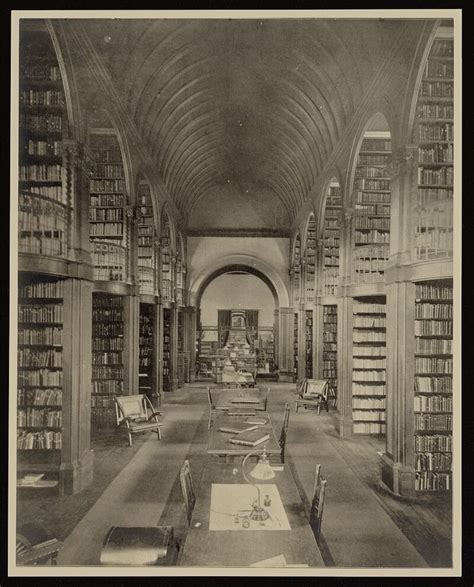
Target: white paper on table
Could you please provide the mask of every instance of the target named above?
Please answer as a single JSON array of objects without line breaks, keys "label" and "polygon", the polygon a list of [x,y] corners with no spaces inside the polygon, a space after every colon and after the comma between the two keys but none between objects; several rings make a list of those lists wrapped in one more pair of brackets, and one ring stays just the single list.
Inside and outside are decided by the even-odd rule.
[{"label": "white paper on table", "polygon": [[283,567],[287,566],[285,555],[281,554],[276,556],[266,559],[250,564],[250,567]]},{"label": "white paper on table", "polygon": [[[243,517],[250,514],[252,503],[257,500],[258,495],[256,487],[248,484],[212,484],[211,491],[211,507],[209,525],[209,531],[236,530],[244,531],[261,530],[291,530],[288,520],[278,489],[275,484],[258,484],[261,494],[261,504],[271,516],[263,524],[257,521],[249,520],[249,528],[242,526]],[[263,502],[267,494],[271,501],[271,506],[265,506]],[[236,516],[239,517],[236,523]]]}]

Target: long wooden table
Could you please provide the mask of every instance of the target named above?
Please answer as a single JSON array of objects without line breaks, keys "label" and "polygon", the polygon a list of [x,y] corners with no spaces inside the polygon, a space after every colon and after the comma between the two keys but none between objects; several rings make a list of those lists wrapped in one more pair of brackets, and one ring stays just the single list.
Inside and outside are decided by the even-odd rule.
[{"label": "long wooden table", "polygon": [[265,401],[265,393],[256,388],[245,389],[241,388],[235,388],[231,390],[222,390],[218,392],[218,398],[216,402],[216,410],[228,410],[234,408],[246,408],[258,410],[266,410]]},{"label": "long wooden table", "polygon": [[[279,455],[281,451],[270,417],[266,411],[258,411],[254,417],[250,416],[229,416],[225,410],[215,415],[209,437],[207,452],[209,454],[224,458],[243,456],[252,450],[262,450],[264,446],[268,455]],[[240,426],[247,420],[252,420],[253,418],[262,419],[267,419],[267,423],[263,425],[258,425],[261,432],[270,434],[270,439],[258,445],[254,448],[246,446],[237,445],[229,442],[229,440],[233,435],[229,433],[222,432],[218,429],[222,426]],[[248,424],[249,428],[252,425]]]},{"label": "long wooden table", "polygon": [[315,567],[323,567],[324,563],[310,526],[292,474],[288,465],[280,465],[281,470],[275,470],[275,478],[265,481],[258,481],[258,484],[273,484],[277,487],[291,530],[210,530],[211,498],[212,484],[244,484],[241,469],[229,464],[210,463],[204,470],[187,536],[182,549],[180,561],[180,566],[223,567],[248,567],[264,560],[283,555],[287,564]]}]

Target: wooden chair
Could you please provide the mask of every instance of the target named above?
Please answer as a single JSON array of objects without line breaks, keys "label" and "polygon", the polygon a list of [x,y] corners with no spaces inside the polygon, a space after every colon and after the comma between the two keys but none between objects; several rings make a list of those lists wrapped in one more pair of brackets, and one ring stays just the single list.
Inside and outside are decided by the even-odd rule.
[{"label": "wooden chair", "polygon": [[328,403],[328,381],[324,380],[304,379],[299,389],[297,398],[295,402],[295,412],[297,412],[299,407],[300,406],[316,408],[319,414],[323,405],[327,411],[329,410]]},{"label": "wooden chair", "polygon": [[208,429],[210,429],[212,422],[213,416],[216,412],[216,407],[214,403],[213,404],[213,400],[211,392],[210,387],[207,387],[207,391],[209,408],[209,412]]},{"label": "wooden chair", "polygon": [[281,463],[285,463],[285,451],[287,435],[289,422],[290,408],[289,404],[287,402],[285,405],[285,409],[283,423],[279,439],[280,453]]},{"label": "wooden chair", "polygon": [[186,459],[183,464],[180,471],[180,480],[182,491],[183,497],[185,504],[188,523],[190,523],[196,499],[193,485],[189,461]]},{"label": "wooden chair", "polygon": [[325,496],[327,480],[321,475],[321,465],[317,463],[315,471],[315,480],[310,512],[310,524],[317,543],[319,543],[320,538]]},{"label": "wooden chair", "polygon": [[128,434],[129,444],[132,447],[132,434],[135,434],[150,431],[157,433],[158,439],[161,440],[161,424],[157,417],[162,415],[161,412],[155,412],[153,407],[148,397],[145,395],[140,395],[120,396],[115,397],[116,416],[118,428],[123,430]]},{"label": "wooden chair", "polygon": [[16,561],[18,566],[22,566],[31,565],[35,566],[40,565],[48,565],[56,566],[59,551],[64,544],[55,538],[51,538],[44,528],[35,523],[27,523],[20,528],[16,536]]},{"label": "wooden chair", "polygon": [[266,392],[264,400],[264,410],[267,411],[268,394],[269,394],[270,389],[268,386],[266,389]]}]

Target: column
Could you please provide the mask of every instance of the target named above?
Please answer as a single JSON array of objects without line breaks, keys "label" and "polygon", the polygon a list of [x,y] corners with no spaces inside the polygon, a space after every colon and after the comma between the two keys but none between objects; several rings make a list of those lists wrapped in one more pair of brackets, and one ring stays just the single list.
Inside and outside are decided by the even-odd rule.
[{"label": "column", "polygon": [[323,378],[323,332],[324,328],[323,321],[323,306],[321,298],[323,295],[323,286],[324,246],[324,239],[318,238],[316,244],[315,293],[315,302],[313,310],[313,377],[318,378]]},{"label": "column", "polygon": [[195,382],[196,360],[196,322],[197,318],[196,313],[196,308],[193,306],[187,306],[183,308],[184,326],[184,350],[189,361],[186,382]]},{"label": "column", "polygon": [[161,394],[160,374],[161,340],[160,334],[161,320],[161,308],[159,300],[157,296],[156,302],[153,308],[153,320],[152,324],[153,334],[153,344],[152,367],[152,394],[157,403],[157,407],[161,406],[162,395]]},{"label": "column", "polygon": [[171,387],[170,391],[174,391],[179,388],[178,377],[178,310],[176,302],[176,268],[177,256],[172,254],[170,257],[171,296],[171,367],[172,371],[171,382]]},{"label": "column", "polygon": [[279,367],[279,319],[280,313],[279,309],[275,309],[274,312],[273,335],[273,354],[274,368]]},{"label": "column", "polygon": [[[305,377],[306,361],[306,316],[305,305],[302,301],[298,306],[298,362],[297,383],[301,382]],[[300,300],[305,298],[300,298]]]},{"label": "column", "polygon": [[93,453],[90,448],[92,355],[92,294],[93,284],[91,280],[70,278],[64,281],[64,302],[63,362],[63,404],[62,408],[63,428],[62,462],[60,468],[59,482],[61,494],[74,494],[86,488],[93,481]]},{"label": "column", "polygon": [[135,295],[128,295],[124,297],[124,348],[123,353],[124,375],[124,395],[138,394],[139,384],[139,326],[140,304],[140,298],[137,291]]},{"label": "column", "polygon": [[279,380],[285,382],[293,382],[293,340],[294,318],[294,311],[292,307],[280,308],[279,315],[280,315],[279,338],[279,358],[278,362],[279,368]]}]

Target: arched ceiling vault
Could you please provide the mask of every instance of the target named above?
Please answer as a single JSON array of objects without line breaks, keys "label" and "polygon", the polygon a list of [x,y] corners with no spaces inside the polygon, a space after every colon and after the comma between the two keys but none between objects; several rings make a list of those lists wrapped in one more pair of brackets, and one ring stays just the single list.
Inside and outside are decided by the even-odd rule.
[{"label": "arched ceiling vault", "polygon": [[[300,19],[238,20],[82,19],[76,24],[88,35],[151,155],[168,192],[185,219],[191,222],[197,207],[208,205],[208,193],[221,190],[235,201],[247,201],[250,194],[258,199],[264,192],[269,208],[278,207],[280,228],[288,230],[305,202],[350,118],[395,41],[403,33],[404,21],[321,19]],[[220,210],[218,205],[212,210],[218,227]]]}]

